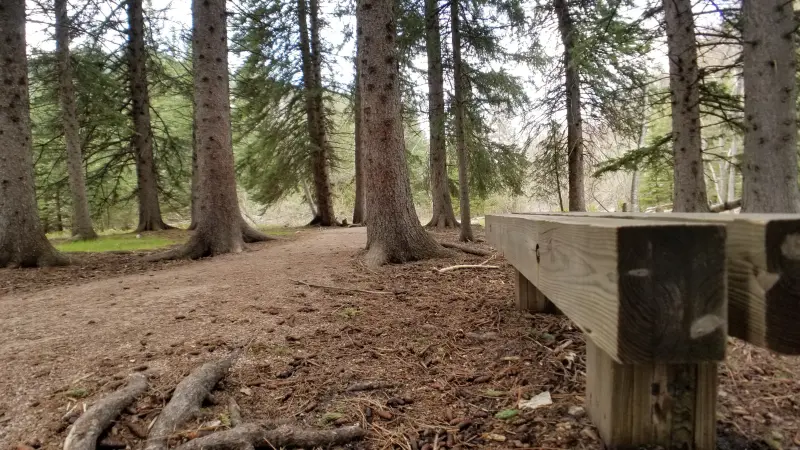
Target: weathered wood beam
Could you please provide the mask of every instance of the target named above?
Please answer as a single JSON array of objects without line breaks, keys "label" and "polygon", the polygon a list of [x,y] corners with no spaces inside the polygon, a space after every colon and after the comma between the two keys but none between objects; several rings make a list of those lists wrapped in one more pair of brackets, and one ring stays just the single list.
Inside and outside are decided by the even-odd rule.
[{"label": "weathered wood beam", "polygon": [[557,307],[520,272],[516,269],[516,279],[515,277],[517,306],[519,310],[533,313],[556,314],[561,314]]},{"label": "weathered wood beam", "polygon": [[785,354],[800,355],[800,304],[800,214],[732,214],[666,213],[569,213],[571,218],[576,215],[594,218],[716,223],[725,225],[727,229],[726,251],[728,274],[728,330],[729,334],[770,350]]},{"label": "weathered wood beam", "polygon": [[511,215],[486,216],[486,239],[496,248],[535,286],[578,326],[606,353],[618,363],[682,363],[719,361],[724,358],[726,342],[726,298],[724,260],[725,230],[723,226],[703,223],[683,223],[546,215]]},{"label": "weathered wood beam", "polygon": [[655,445],[669,449],[715,450],[716,429],[717,363],[675,364],[648,364],[620,365],[587,338],[586,346],[587,350],[586,368],[587,372],[586,405],[588,414],[597,428],[606,448],[635,448]]}]

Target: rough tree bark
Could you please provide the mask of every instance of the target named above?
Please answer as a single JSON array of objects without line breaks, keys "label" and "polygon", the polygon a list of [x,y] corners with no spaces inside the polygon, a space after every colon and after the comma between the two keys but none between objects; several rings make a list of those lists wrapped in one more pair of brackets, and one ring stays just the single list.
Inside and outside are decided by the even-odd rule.
[{"label": "rough tree bark", "polygon": [[245,223],[238,205],[232,144],[225,0],[193,0],[192,5],[193,27],[192,31],[195,109],[197,166],[197,228],[186,245],[166,253],[154,256],[151,260],[188,257],[195,258],[242,251],[244,243],[268,240],[267,236],[253,229]]},{"label": "rough tree bark", "polygon": [[745,103],[745,123],[743,181],[743,203],[742,212],[789,213],[800,212],[800,192],[798,188],[796,98],[796,60],[793,36],[796,26],[791,0],[743,0],[743,48]]},{"label": "rough tree bark", "polygon": [[444,81],[442,58],[439,5],[437,0],[425,0],[426,28],[426,46],[428,69],[428,113],[430,133],[430,177],[432,200],[432,217],[427,226],[441,228],[458,227],[451,200],[447,170],[447,156],[445,140],[445,114]]},{"label": "rough tree bark", "polygon": [[308,12],[306,0],[298,0],[297,8],[300,33],[301,54],[304,90],[306,105],[308,130],[312,145],[312,155],[311,162],[317,213],[311,223],[315,225],[328,226],[336,224],[331,193],[329,159],[332,149],[329,142],[325,126],[325,118],[322,95],[321,70],[321,45],[319,35],[319,8],[316,0],[310,0],[310,7],[311,27],[308,26]]},{"label": "rough tree bark", "polygon": [[56,215],[56,224],[55,231],[62,232],[64,228],[63,225],[62,209],[61,200],[61,195],[60,189],[57,189],[54,196]]},{"label": "rough tree bark", "polygon": [[554,0],[554,8],[558,17],[558,26],[564,50],[563,59],[565,70],[565,94],[567,117],[568,182],[568,211],[585,211],[584,176],[584,149],[581,104],[580,77],[577,62],[573,54],[575,45],[574,26],[566,0]]},{"label": "rough tree bark", "polygon": [[132,143],[136,158],[137,182],[137,192],[139,204],[139,220],[137,231],[147,231],[168,229],[162,218],[158,196],[157,174],[154,161],[148,85],[147,80],[146,62],[147,58],[144,39],[144,22],[142,6],[142,0],[127,0],[128,26],[128,43],[127,50],[129,78],[129,86],[132,104],[131,112],[134,128]]},{"label": "rough tree bark", "polygon": [[196,127],[196,123],[193,123],[192,130],[192,170],[190,199],[191,203],[190,207],[191,211],[191,221],[188,230],[195,230],[197,226],[198,216],[198,198],[197,200],[198,192],[198,181],[199,175],[197,165]]},{"label": "rough tree bark", "polygon": [[79,239],[95,239],[97,235],[93,228],[90,212],[83,169],[83,162],[79,132],[79,127],[69,46],[70,39],[69,32],[69,19],[67,9],[67,0],[55,0],[54,5],[56,20],[55,26],[56,52],[58,63],[59,91],[61,113],[67,157],[68,176],[73,208],[72,234]]},{"label": "rough tree bark", "polygon": [[733,200],[735,196],[736,178],[737,171],[736,166],[733,162],[738,152],[737,141],[736,135],[732,139],[730,150],[728,153],[729,160],[727,163],[727,176],[728,178],[726,186],[727,190],[726,201]]},{"label": "rough tree bark", "polygon": [[361,112],[362,104],[361,100],[360,73],[360,49],[356,48],[355,81],[356,82],[354,100],[354,127],[355,149],[355,201],[353,215],[353,224],[360,224],[365,222],[365,214],[364,163],[363,133]]},{"label": "rough tree bark", "polygon": [[112,423],[123,410],[135,401],[137,397],[148,389],[148,381],[146,376],[140,372],[131,376],[126,386],[96,402],[80,416],[71,428],[65,440],[63,450],[95,450],[97,446],[97,441],[100,436]]},{"label": "rough tree bark", "polygon": [[4,0],[0,6],[0,80],[0,165],[0,267],[32,267],[65,264],[66,260],[57,253],[45,236],[38,215],[34,186],[25,35],[25,0]]},{"label": "rough tree bark", "polygon": [[401,113],[398,58],[396,39],[396,24],[393,12],[394,0],[359,0],[357,7],[357,34],[358,44],[362,51],[360,62],[362,69],[361,80],[363,133],[367,172],[366,183],[367,217],[367,250],[366,259],[369,265],[378,265],[390,262],[399,263],[437,256],[445,252],[423,228],[415,212],[413,204],[404,143]]},{"label": "rough tree bark", "polygon": [[699,99],[699,75],[697,59],[697,49],[691,0],[663,0],[665,16],[668,48],[672,110],[672,132],[674,163],[674,189],[673,212],[708,212],[708,204],[702,158]]},{"label": "rough tree bark", "polygon": [[453,50],[454,102],[454,121],[458,163],[460,212],[460,240],[465,242],[474,240],[471,225],[471,218],[469,198],[469,163],[465,132],[465,108],[463,63],[461,57],[461,45],[459,4],[457,0],[452,0],[450,4],[451,8],[451,37]]}]

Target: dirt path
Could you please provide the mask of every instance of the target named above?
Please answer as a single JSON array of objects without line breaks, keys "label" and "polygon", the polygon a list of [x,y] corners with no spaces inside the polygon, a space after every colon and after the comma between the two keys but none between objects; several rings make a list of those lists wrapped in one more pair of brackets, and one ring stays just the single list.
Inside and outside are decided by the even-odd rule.
[{"label": "dirt path", "polygon": [[264,332],[264,327],[275,326],[280,317],[268,314],[255,322],[250,317],[264,307],[281,308],[296,303],[286,295],[297,288],[289,278],[330,283],[329,274],[363,247],[366,237],[364,228],[349,228],[308,233],[296,239],[270,243],[259,250],[215,258],[167,270],[108,279],[65,288],[53,288],[29,294],[0,296],[0,328],[2,332],[0,378],[0,412],[11,421],[0,425],[0,442],[11,444],[4,436],[30,437],[42,419],[35,406],[53,397],[57,391],[65,392],[102,373],[112,372],[126,373],[146,364],[150,369],[172,371],[155,353],[193,352],[192,344],[216,335],[227,345],[243,344],[246,338]]},{"label": "dirt path", "polygon": [[[248,350],[218,389],[218,402],[208,405],[186,430],[220,427],[229,397],[236,399],[246,420],[287,419],[314,427],[359,423],[368,428],[371,436],[351,448],[374,449],[393,448],[413,449],[440,448],[602,448],[582,409],[585,375],[583,335],[564,317],[519,313],[513,302],[513,269],[500,258],[501,270],[467,270],[439,273],[434,269],[454,264],[482,262],[483,258],[459,253],[444,259],[367,270],[358,256],[366,240],[364,228],[305,231],[288,240],[261,244],[242,254],[173,265],[147,265],[130,259],[109,259],[95,275],[112,278],[71,280],[71,286],[50,287],[79,272],[74,267],[45,272],[25,272],[4,286],[12,293],[0,296],[0,450],[26,443],[22,450],[60,448],[70,422],[83,408],[114,389],[133,371],[147,371],[152,389],[128,410],[108,434],[124,447],[142,449],[140,435],[158,414],[176,384],[195,367],[250,342]],[[721,449],[743,449],[780,448],[800,448],[800,359],[775,356],[735,341],[720,371],[719,429]],[[532,411],[516,411],[518,399],[550,391],[554,405]],[[385,381],[392,387],[351,393],[347,387],[363,381]],[[294,283],[291,279],[373,292],[320,289]],[[455,233],[443,233],[439,239],[455,239]],[[135,271],[129,276],[113,276],[126,270]],[[496,413],[516,410],[511,418]],[[89,258],[83,264],[96,265],[98,260]]]}]

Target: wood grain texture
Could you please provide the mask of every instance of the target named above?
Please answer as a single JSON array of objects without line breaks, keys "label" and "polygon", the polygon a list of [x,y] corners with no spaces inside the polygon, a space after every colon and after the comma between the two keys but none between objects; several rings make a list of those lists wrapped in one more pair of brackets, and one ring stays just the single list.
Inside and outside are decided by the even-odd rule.
[{"label": "wood grain texture", "polygon": [[728,274],[728,317],[730,334],[754,344],[780,353],[796,355],[800,353],[800,328],[795,325],[800,321],[800,214],[722,214],[630,213],[570,213],[570,217],[576,216],[598,218],[715,223],[725,225],[727,229],[726,251]]},{"label": "wood grain texture", "polygon": [[587,382],[586,405],[590,417],[597,428],[606,448],[629,448],[645,445],[658,445],[668,449],[714,450],[715,446],[716,405],[717,379],[716,363],[681,364],[647,364],[625,365],[616,362],[591,341],[587,339]]},{"label": "wood grain texture", "polygon": [[568,316],[605,352],[619,363],[652,362],[670,363],[716,361],[724,359],[726,339],[726,301],[724,255],[725,229],[719,225],[544,215],[493,215],[486,218],[487,239],[534,285]]},{"label": "wood grain texture", "polygon": [[562,314],[554,304],[526,278],[516,269],[515,286],[516,284],[516,296],[517,306],[519,310],[533,313],[556,314]]}]

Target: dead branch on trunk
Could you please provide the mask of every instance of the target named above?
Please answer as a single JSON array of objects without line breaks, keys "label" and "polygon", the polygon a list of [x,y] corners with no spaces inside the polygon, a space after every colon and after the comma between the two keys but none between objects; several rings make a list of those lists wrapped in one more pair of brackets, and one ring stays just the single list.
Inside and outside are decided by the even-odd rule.
[{"label": "dead branch on trunk", "polygon": [[460,244],[445,242],[440,242],[441,247],[456,249],[466,253],[475,255],[480,256],[492,256],[492,252],[487,251],[483,250]]},{"label": "dead branch on trunk", "polygon": [[443,273],[455,270],[466,269],[498,269],[501,267],[492,265],[476,264],[478,265],[457,265],[446,267],[441,269],[437,269],[437,272]]},{"label": "dead branch on trunk", "polygon": [[317,288],[328,289],[341,291],[356,292],[371,294],[390,295],[394,294],[393,292],[381,291],[376,291],[366,290],[354,288],[348,288],[317,284],[314,284],[299,280],[292,279],[290,278],[289,280],[297,284],[304,285],[308,287]]},{"label": "dead branch on trunk", "polygon": [[118,390],[94,404],[74,423],[64,442],[64,450],[92,450],[96,448],[98,438],[105,429],[109,427],[116,417],[140,395],[148,389],[148,382],[145,375],[138,373],[131,376],[130,380],[124,388]]},{"label": "dead branch on trunk", "polygon": [[158,416],[149,433],[145,450],[166,450],[168,446],[168,437],[184,423],[196,414],[200,408],[203,400],[207,398],[215,386],[227,373],[239,353],[238,351],[221,360],[208,362],[193,372],[178,384],[170,400]]},{"label": "dead branch on trunk", "polygon": [[219,432],[192,440],[180,446],[175,450],[237,450],[267,445],[273,448],[294,447],[308,448],[327,447],[333,445],[342,445],[358,439],[365,435],[365,430],[358,426],[351,426],[328,430],[319,430],[282,425],[275,428],[270,425],[248,423],[229,430]]},{"label": "dead branch on trunk", "polygon": [[719,213],[720,212],[731,210],[738,208],[742,206],[742,199],[740,198],[734,200],[713,205],[709,208],[711,212]]}]

